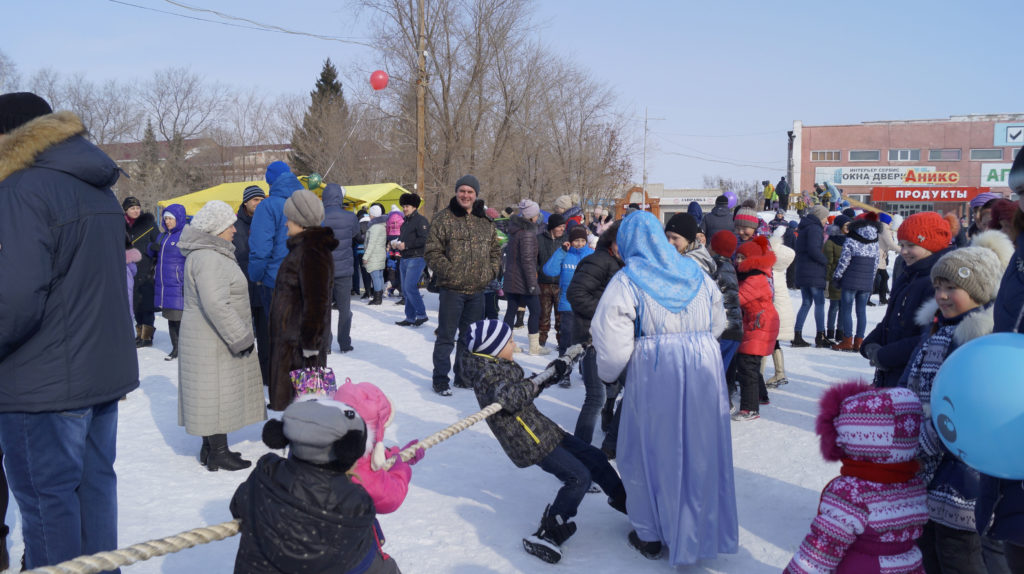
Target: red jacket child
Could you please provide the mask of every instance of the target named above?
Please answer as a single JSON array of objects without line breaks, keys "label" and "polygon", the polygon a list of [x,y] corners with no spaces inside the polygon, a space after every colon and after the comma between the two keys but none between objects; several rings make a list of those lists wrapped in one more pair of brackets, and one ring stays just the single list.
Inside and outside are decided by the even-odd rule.
[{"label": "red jacket child", "polygon": [[772,355],[780,328],[780,320],[773,303],[772,267],[777,260],[766,237],[758,236],[737,248],[737,274],[739,281],[739,297],[743,318],[743,338],[737,353],[760,356]]}]

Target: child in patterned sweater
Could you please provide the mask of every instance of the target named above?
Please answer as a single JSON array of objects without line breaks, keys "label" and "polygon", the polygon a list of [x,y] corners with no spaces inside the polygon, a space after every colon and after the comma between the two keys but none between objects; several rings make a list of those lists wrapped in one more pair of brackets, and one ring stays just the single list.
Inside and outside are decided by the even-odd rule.
[{"label": "child in patterned sweater", "polygon": [[832,387],[823,397],[816,425],[823,457],[829,461],[842,461],[841,476],[831,481],[822,492],[817,515],[811,525],[811,530],[785,570],[785,574],[881,574],[923,574],[922,555],[915,543],[928,519],[925,484],[916,476],[918,465],[915,459],[923,413],[920,402],[914,393],[904,388],[875,389],[862,382],[850,382]]}]

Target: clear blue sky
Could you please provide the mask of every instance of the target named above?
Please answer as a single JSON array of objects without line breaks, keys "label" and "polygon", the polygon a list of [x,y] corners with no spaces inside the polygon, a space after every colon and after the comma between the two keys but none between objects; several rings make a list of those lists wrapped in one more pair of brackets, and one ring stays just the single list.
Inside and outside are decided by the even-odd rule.
[{"label": "clear blue sky", "polygon": [[[1015,60],[1021,52],[1017,30],[1024,8],[1019,0],[968,2],[911,0],[843,2],[803,1],[677,1],[543,0],[536,4],[535,19],[540,37],[555,53],[569,58],[615,88],[637,141],[636,180],[642,179],[640,150],[645,106],[651,118],[647,156],[649,181],[673,187],[700,186],[703,175],[775,180],[785,172],[786,132],[795,118],[814,125],[897,119],[939,118],[959,114],[1024,112],[1024,75]],[[144,81],[154,69],[185,65],[207,77],[241,88],[265,87],[274,93],[309,91],[326,56],[337,62],[347,86],[366,85],[369,70],[380,67],[371,50],[359,46],[225,26],[158,13],[104,0],[7,0],[0,23],[0,48],[19,65],[23,77],[47,65],[63,73],[83,72],[97,81],[112,77]],[[292,29],[373,42],[371,34],[351,3],[337,0],[182,0],[189,4]],[[150,8],[217,20],[216,16],[188,11],[161,0],[124,0]]]}]

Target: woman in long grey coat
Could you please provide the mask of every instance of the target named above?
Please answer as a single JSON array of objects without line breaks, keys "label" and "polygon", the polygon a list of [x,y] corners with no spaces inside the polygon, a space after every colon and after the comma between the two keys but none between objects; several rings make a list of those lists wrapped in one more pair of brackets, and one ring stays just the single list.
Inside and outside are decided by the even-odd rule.
[{"label": "woman in long grey coat", "polygon": [[184,306],[179,338],[179,422],[189,434],[204,437],[199,461],[210,470],[239,470],[252,464],[227,448],[227,433],[267,419],[259,362],[253,354],[254,341],[247,280],[235,262],[233,242],[235,214],[229,205],[220,201],[210,201],[200,210],[184,230],[179,241],[179,248],[186,257],[184,287]]}]

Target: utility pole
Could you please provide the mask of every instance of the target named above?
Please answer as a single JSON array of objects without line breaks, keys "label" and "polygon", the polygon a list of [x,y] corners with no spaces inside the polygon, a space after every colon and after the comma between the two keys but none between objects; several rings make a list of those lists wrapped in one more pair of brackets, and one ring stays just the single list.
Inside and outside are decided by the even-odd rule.
[{"label": "utility pole", "polygon": [[648,174],[646,168],[647,145],[648,125],[648,110],[645,105],[644,129],[643,146],[642,173],[642,197],[641,210],[646,210],[645,207],[647,203],[647,196],[646,191]]},{"label": "utility pole", "polygon": [[417,192],[421,197],[425,197],[425,96],[426,89],[425,44],[425,29],[424,0],[417,0],[418,40],[417,56],[418,64],[417,95]]}]

